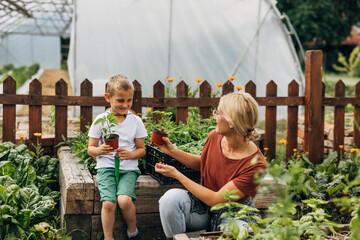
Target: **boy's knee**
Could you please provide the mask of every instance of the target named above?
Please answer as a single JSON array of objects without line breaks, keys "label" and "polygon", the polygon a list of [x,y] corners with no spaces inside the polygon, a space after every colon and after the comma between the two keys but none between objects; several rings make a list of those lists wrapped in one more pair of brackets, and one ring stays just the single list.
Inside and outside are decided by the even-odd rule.
[{"label": "boy's knee", "polygon": [[119,206],[122,209],[128,209],[134,204],[132,198],[130,196],[124,195],[119,195],[117,198]]},{"label": "boy's knee", "polygon": [[112,202],[108,201],[103,201],[102,203],[102,207],[105,211],[109,211],[110,212],[115,211],[116,207],[116,204]]}]

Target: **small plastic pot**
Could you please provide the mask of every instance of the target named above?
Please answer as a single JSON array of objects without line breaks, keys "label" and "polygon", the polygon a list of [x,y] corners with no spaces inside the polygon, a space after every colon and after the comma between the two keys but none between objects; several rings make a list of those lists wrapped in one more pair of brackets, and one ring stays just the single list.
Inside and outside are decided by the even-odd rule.
[{"label": "small plastic pot", "polygon": [[116,150],[118,148],[119,144],[119,136],[116,134],[110,134],[105,137],[105,144],[111,146],[113,150]]},{"label": "small plastic pot", "polygon": [[154,129],[152,135],[151,139],[151,143],[155,143],[159,145],[163,145],[164,143],[165,142],[161,139],[164,137],[167,137],[167,133],[166,133],[163,131],[159,129]]}]

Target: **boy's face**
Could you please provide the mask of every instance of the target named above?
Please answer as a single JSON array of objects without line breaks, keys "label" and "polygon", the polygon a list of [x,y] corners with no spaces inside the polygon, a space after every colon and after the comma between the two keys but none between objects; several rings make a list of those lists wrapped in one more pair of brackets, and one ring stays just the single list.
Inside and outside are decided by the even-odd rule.
[{"label": "boy's face", "polygon": [[113,112],[116,114],[127,114],[128,110],[131,108],[133,100],[133,91],[131,90],[126,91],[124,90],[120,90],[118,91],[117,91],[111,96],[107,93],[104,94],[105,100],[110,103],[111,107],[111,112]]}]

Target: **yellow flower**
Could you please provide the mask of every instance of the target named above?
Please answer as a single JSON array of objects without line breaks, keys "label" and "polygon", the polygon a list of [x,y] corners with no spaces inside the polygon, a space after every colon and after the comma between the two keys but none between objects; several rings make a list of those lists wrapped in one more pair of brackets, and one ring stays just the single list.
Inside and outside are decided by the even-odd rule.
[{"label": "yellow flower", "polygon": [[167,81],[169,82],[171,82],[175,79],[173,78],[168,78]]},{"label": "yellow flower", "polygon": [[309,153],[310,152],[306,152],[307,156]]},{"label": "yellow flower", "polygon": [[42,133],[34,133],[34,136],[38,137],[42,136]]},{"label": "yellow flower", "polygon": [[148,108],[147,111],[149,113],[153,110],[150,108]]},{"label": "yellow flower", "polygon": [[295,152],[298,150],[295,148],[292,150]]},{"label": "yellow flower", "polygon": [[358,152],[360,150],[357,148],[351,148],[350,151],[353,152]]},{"label": "yellow flower", "polygon": [[234,80],[237,79],[233,76],[230,76],[229,78],[230,80]]},{"label": "yellow flower", "polygon": [[24,136],[19,136],[20,139],[24,139],[26,137]]},{"label": "yellow flower", "polygon": [[287,141],[284,139],[282,139],[281,138],[280,143],[285,144],[287,144]]},{"label": "yellow flower", "polygon": [[213,90],[211,90],[211,94],[213,94]]},{"label": "yellow flower", "polygon": [[195,79],[195,81],[199,83],[203,81],[202,79]]},{"label": "yellow flower", "polygon": [[264,150],[267,151],[269,149],[266,147],[264,147]]},{"label": "yellow flower", "polygon": [[219,81],[216,85],[216,87],[221,87],[223,84],[220,82]]},{"label": "yellow flower", "polygon": [[35,230],[40,232],[45,233],[49,231],[50,227],[50,225],[49,224],[45,222],[42,222],[36,225],[35,226]]},{"label": "yellow flower", "polygon": [[189,91],[188,94],[189,95],[193,93],[192,91]]},{"label": "yellow flower", "polygon": [[345,147],[343,145],[339,145],[339,148],[342,149]]},{"label": "yellow flower", "polygon": [[298,154],[297,157],[298,158],[300,158],[302,156]]},{"label": "yellow flower", "polygon": [[236,86],[236,89],[240,91],[240,90],[244,89],[240,86]]}]

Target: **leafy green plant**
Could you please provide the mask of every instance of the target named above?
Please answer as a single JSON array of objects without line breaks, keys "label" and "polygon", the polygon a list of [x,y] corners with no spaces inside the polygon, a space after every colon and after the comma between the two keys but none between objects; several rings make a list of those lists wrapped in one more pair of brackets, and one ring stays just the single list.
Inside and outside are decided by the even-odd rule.
[{"label": "leafy green plant", "polygon": [[340,51],[338,54],[338,63],[342,65],[341,66],[334,64],[333,63],[333,68],[338,71],[340,72],[344,72],[348,74],[348,76],[354,76],[354,71],[357,66],[358,64],[359,66],[360,58],[360,45],[358,45],[352,50],[348,59],[347,61],[346,58]]},{"label": "leafy green plant", "polygon": [[110,135],[115,133],[116,132],[112,129],[117,125],[118,125],[118,121],[116,117],[115,118],[115,113],[111,113],[109,114],[104,116],[100,118],[95,121],[94,125],[101,124],[102,126],[102,131],[104,132],[106,140],[107,139],[111,136]]}]

